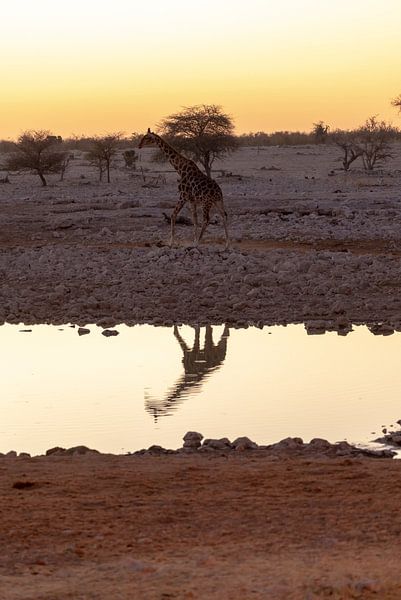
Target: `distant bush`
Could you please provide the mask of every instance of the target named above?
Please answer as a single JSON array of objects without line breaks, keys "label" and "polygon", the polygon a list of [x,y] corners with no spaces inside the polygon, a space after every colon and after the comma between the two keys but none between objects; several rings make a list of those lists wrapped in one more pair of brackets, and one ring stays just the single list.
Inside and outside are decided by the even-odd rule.
[{"label": "distant bush", "polygon": [[89,152],[91,148],[91,145],[93,141],[93,137],[80,136],[76,135],[72,135],[71,137],[64,139],[63,143],[63,147],[69,150],[78,150],[82,152]]},{"label": "distant bush", "polygon": [[[77,135],[75,134],[63,140],[63,148],[70,150],[79,150],[83,152],[89,152],[93,146],[94,141],[100,137],[98,136],[93,136]],[[119,138],[117,142],[117,148],[122,150],[131,144],[135,146],[134,139],[125,137],[119,133]]]},{"label": "distant bush", "polygon": [[0,153],[7,153],[12,152],[15,148],[15,142],[14,142],[7,140],[0,140]]},{"label": "distant bush", "polygon": [[239,146],[245,147],[250,146],[254,147],[273,146],[294,146],[310,144],[314,144],[315,140],[313,134],[304,132],[277,131],[272,133],[260,132],[244,134],[237,137]]},{"label": "distant bush", "polygon": [[379,121],[375,115],[367,119],[363,125],[354,130],[336,130],[330,136],[330,140],[340,148],[341,148],[343,153],[341,158],[344,170],[348,171],[351,164],[360,157],[362,161],[365,171],[372,171],[393,156],[391,150],[391,143],[400,139],[400,131],[384,121]]},{"label": "distant bush", "polygon": [[323,144],[327,141],[330,127],[322,121],[313,124],[312,135],[313,133],[315,143],[318,144]]}]

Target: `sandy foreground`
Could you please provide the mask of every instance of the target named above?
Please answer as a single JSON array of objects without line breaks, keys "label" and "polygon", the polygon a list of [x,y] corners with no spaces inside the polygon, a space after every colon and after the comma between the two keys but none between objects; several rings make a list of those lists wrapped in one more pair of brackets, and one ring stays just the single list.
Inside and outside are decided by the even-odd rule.
[{"label": "sandy foreground", "polygon": [[[46,189],[33,176],[10,176],[11,184],[0,184],[0,322],[98,324],[106,327],[124,324],[227,323],[239,326],[302,322],[312,334],[332,329],[347,335],[355,323],[366,323],[373,333],[386,335],[401,329],[401,147],[395,146],[395,158],[385,170],[369,175],[355,168],[347,175],[338,171],[338,152],[332,148],[310,146],[297,148],[243,149],[226,162],[216,165],[215,175],[222,187],[230,220],[232,248],[224,253],[221,223],[212,220],[201,251],[191,248],[192,227],[177,227],[178,248],[166,248],[170,228],[162,213],[169,215],[177,198],[177,175],[166,166],[154,165],[144,151],[141,162],[145,175],[129,174],[118,164],[111,185],[101,184],[77,152],[64,182],[51,178]],[[401,598],[401,560],[399,556],[401,463],[397,460],[355,457],[279,456],[249,451],[240,453],[204,455],[118,456],[95,455],[0,459],[0,600],[158,599],[181,598],[229,599]]]},{"label": "sandy foreground", "polygon": [[0,596],[2,600],[126,599],[130,598],[157,599],[178,598],[233,599],[256,598],[267,599],[364,598],[399,599],[401,595],[401,560],[399,553],[401,522],[398,492],[401,488],[401,462],[387,459],[313,458],[277,458],[250,451],[228,456],[86,456],[3,459],[0,464],[0,526],[2,546],[0,561]]}]

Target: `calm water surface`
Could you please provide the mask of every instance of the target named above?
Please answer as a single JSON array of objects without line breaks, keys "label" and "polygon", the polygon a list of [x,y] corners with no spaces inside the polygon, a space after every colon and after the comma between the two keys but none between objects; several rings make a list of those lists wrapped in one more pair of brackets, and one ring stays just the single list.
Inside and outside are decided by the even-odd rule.
[{"label": "calm water surface", "polygon": [[365,327],[358,327],[345,338],[333,333],[309,336],[301,325],[265,328],[231,329],[220,327],[194,329],[190,327],[168,328],[118,326],[119,336],[106,338],[98,327],[90,326],[90,335],[79,336],[75,327],[35,326],[30,333],[22,333],[23,326],[6,325],[0,328],[1,359],[0,364],[0,451],[26,451],[36,454],[56,445],[67,447],[82,444],[104,451],[125,452],[156,444],[172,448],[180,447],[184,432],[195,429],[210,437],[247,435],[259,443],[271,443],[288,436],[299,436],[308,441],[313,437],[323,437],[331,441],[346,439],[351,442],[366,443],[380,433],[382,425],[389,425],[401,417],[401,333],[386,337],[372,335]]}]

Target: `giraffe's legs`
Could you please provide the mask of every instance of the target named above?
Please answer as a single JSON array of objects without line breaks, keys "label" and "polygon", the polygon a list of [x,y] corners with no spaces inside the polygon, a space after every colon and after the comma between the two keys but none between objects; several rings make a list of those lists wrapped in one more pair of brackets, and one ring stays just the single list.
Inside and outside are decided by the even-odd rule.
[{"label": "giraffe's legs", "polygon": [[222,217],[225,233],[225,249],[229,249],[229,239],[227,223],[227,214],[225,210],[224,205],[222,201],[221,201],[216,204],[216,207]]},{"label": "giraffe's legs", "polygon": [[189,352],[190,350],[185,341],[182,337],[178,329],[177,325],[174,325],[174,335],[176,338],[184,354],[186,353],[184,352]]},{"label": "giraffe's legs", "polygon": [[206,325],[205,338],[205,348],[208,348],[209,350],[214,347],[213,338],[213,329],[211,325],[209,324],[210,325]]},{"label": "giraffe's legs", "polygon": [[194,241],[195,245],[197,243],[198,235],[198,222],[197,207],[195,202],[191,200],[190,204],[192,215],[194,227]]},{"label": "giraffe's legs", "polygon": [[200,327],[201,326],[198,325],[194,326],[194,331],[195,335],[194,339],[193,350],[196,350],[196,352],[199,352],[200,348]]},{"label": "giraffe's legs", "polygon": [[209,212],[210,214],[210,204],[206,202],[203,206],[203,221],[199,236],[198,236],[197,240],[197,244],[200,243],[202,237],[209,223],[210,217]]},{"label": "giraffe's legs", "polygon": [[186,201],[182,196],[179,201],[176,205],[171,216],[171,231],[170,244],[171,248],[174,244],[175,225],[176,219],[177,216],[183,207]]}]

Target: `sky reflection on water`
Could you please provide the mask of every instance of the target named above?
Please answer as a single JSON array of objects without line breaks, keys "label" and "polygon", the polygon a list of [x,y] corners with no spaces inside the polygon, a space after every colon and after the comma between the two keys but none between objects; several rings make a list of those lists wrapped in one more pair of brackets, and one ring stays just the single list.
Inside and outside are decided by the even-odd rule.
[{"label": "sky reflection on water", "polygon": [[157,444],[173,448],[179,447],[185,431],[196,430],[208,437],[247,435],[259,443],[270,443],[288,436],[299,436],[304,438],[323,437],[332,441],[347,439],[352,442],[366,442],[380,433],[381,425],[389,425],[401,417],[401,379],[400,375],[401,333],[386,337],[372,335],[365,327],[356,327],[354,332],[343,338],[333,333],[316,336],[307,335],[302,326],[237,329],[219,327],[195,329],[189,327],[167,328],[118,326],[119,336],[108,338],[102,336],[100,327],[92,326],[90,335],[78,336],[76,327],[34,326],[31,333],[19,332],[25,327],[7,325],[0,328],[1,359],[0,452],[12,449],[38,454],[55,445],[68,446],[84,444],[103,451],[122,452]]}]

